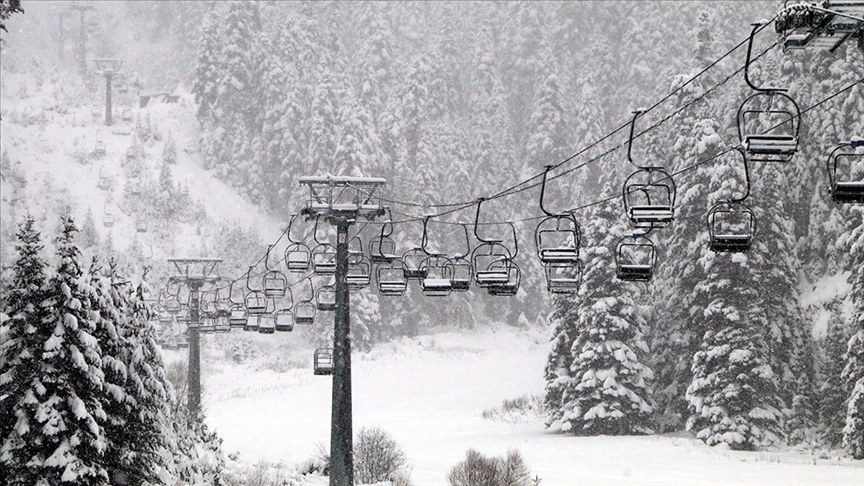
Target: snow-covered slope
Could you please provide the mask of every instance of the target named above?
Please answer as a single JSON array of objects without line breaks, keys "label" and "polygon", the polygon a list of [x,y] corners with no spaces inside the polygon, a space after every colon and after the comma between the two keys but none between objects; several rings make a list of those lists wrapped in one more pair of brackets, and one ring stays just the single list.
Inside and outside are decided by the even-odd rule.
[{"label": "snow-covered slope", "polygon": [[[187,254],[196,251],[196,227],[216,222],[234,224],[257,231],[264,243],[278,237],[282,222],[266,214],[204,169],[201,156],[197,152],[198,126],[189,97],[182,97],[179,104],[157,104],[147,108],[131,110],[133,121],[124,121],[121,116],[124,105],[118,103],[113,126],[106,128],[101,117],[94,121],[89,105],[65,104],[54,99],[74,99],[74,93],[59,94],[62,83],[81,83],[77,77],[56,75],[38,83],[32,75],[3,74],[7,92],[19,92],[24,84],[29,95],[23,98],[4,96],[2,106],[4,116],[0,124],[2,135],[2,150],[6,151],[14,174],[22,176],[26,183],[7,177],[2,183],[0,215],[5,222],[10,220],[14,204],[16,218],[27,211],[44,220],[51,227],[56,226],[55,215],[69,208],[81,223],[88,210],[92,211],[98,233],[103,240],[110,234],[115,248],[121,250],[128,248],[136,235],[136,213],[148,210],[140,207],[122,207],[123,192],[130,179],[126,158],[129,147],[135,144],[143,150],[141,180],[154,183],[158,178],[164,147],[170,133],[177,145],[177,164],[170,166],[174,182],[187,187],[191,198],[206,212],[206,218],[190,224],[171,224],[172,241],[163,241],[160,236],[141,233],[136,237],[145,245],[153,245],[155,258],[167,257],[161,250]],[[135,136],[135,120],[149,119],[156,138],[146,143]],[[103,227],[102,218],[106,211],[116,217],[112,228]],[[101,172],[111,183],[107,192],[97,188]],[[97,140],[105,143],[105,156],[93,156]]]},{"label": "snow-covered slope", "polygon": [[[861,485],[864,468],[849,461],[823,460],[792,452],[750,453],[707,447],[700,441],[684,436],[614,437],[577,437],[547,433],[539,417],[528,415],[519,420],[497,421],[482,418],[483,411],[501,405],[502,400],[542,392],[547,345],[543,333],[498,327],[468,334],[440,331],[376,347],[370,354],[354,354],[353,373],[354,432],[363,427],[382,427],[403,445],[413,468],[411,476],[416,485],[445,485],[448,469],[464,458],[465,451],[472,447],[486,454],[499,455],[514,447],[522,453],[531,471],[549,486],[590,485]],[[224,440],[225,452],[239,451],[242,459],[253,463],[261,459],[275,462],[300,463],[314,454],[319,443],[329,447],[331,379],[311,374],[312,347],[299,335],[243,337],[257,341],[268,339],[264,354],[241,366],[230,366],[226,357],[211,353],[204,377],[208,421]]]}]

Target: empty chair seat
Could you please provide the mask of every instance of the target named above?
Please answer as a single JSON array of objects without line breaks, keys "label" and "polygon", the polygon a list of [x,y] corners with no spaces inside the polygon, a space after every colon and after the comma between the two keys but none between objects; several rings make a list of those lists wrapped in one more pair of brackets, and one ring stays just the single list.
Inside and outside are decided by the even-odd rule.
[{"label": "empty chair seat", "polygon": [[709,241],[709,246],[712,251],[719,252],[729,252],[736,253],[745,252],[749,250],[752,244],[752,236],[747,234],[717,234]]},{"label": "empty chair seat", "polygon": [[637,224],[643,224],[670,223],[674,218],[674,212],[669,206],[664,205],[660,206],[634,206],[630,207],[630,219]]},{"label": "empty chair seat", "polygon": [[653,276],[653,265],[631,264],[619,264],[617,268],[617,276],[620,280],[636,282],[646,282],[651,280]]},{"label": "empty chair seat", "polygon": [[747,152],[752,155],[789,155],[797,152],[798,142],[796,137],[785,135],[747,135],[745,139],[744,147]]},{"label": "empty chair seat", "polygon": [[334,366],[333,353],[332,349],[326,348],[320,348],[315,351],[313,364],[314,366],[314,375],[332,375]]},{"label": "empty chair seat", "polygon": [[835,201],[839,203],[864,203],[864,182],[836,182],[833,187],[832,196]]}]

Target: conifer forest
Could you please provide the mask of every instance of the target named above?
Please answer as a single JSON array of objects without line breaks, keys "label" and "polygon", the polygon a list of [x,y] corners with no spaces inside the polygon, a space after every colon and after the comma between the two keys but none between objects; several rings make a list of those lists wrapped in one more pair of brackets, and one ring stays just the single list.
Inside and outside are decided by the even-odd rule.
[{"label": "conifer forest", "polygon": [[156,1],[0,0],[0,486],[107,485],[403,486],[766,485],[861,485],[864,480],[864,0],[654,1]]}]

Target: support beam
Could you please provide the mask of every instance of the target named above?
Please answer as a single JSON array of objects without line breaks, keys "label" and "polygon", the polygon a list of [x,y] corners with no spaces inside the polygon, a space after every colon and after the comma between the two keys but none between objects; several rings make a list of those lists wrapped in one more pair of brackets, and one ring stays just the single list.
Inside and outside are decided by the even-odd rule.
[{"label": "support beam", "polygon": [[189,315],[188,333],[189,337],[188,372],[187,376],[188,410],[191,417],[196,417],[200,411],[201,393],[201,387],[200,380],[201,376],[200,357],[200,288],[204,281],[197,280],[188,280],[187,284],[190,290]]},{"label": "support beam", "polygon": [[334,323],[334,362],[332,391],[330,477],[329,486],[353,486],[353,444],[351,354],[350,315],[350,296],[346,278],[348,266],[348,236],[349,220],[339,218],[336,222],[337,229],[336,282],[336,307]]}]

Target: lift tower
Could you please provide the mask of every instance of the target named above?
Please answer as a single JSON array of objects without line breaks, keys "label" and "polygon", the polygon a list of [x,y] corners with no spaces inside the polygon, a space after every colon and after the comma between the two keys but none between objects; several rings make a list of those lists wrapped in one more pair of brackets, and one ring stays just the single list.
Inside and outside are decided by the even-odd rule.
[{"label": "lift tower", "polygon": [[385,179],[338,176],[313,176],[300,178],[299,183],[309,188],[310,196],[302,213],[307,218],[322,218],[337,228],[336,261],[336,306],[334,322],[332,405],[331,418],[330,486],[353,486],[353,442],[351,371],[351,349],[349,299],[349,290],[346,280],[348,268],[348,229],[360,218],[371,220],[384,214],[385,210],[374,197],[375,191],[387,183]]},{"label": "lift tower", "polygon": [[70,7],[71,9],[76,10],[79,14],[79,45],[76,53],[80,72],[83,76],[87,71],[86,64],[87,55],[86,50],[86,46],[87,34],[85,18],[87,12],[90,11],[95,10],[95,7],[88,2],[75,1]]},{"label": "lift tower", "polygon": [[105,78],[106,87],[105,116],[105,125],[108,126],[112,125],[112,82],[114,75],[118,73],[125,61],[116,59],[101,58],[99,59],[94,59],[94,61],[96,68]]},{"label": "lift tower", "polygon": [[206,284],[212,284],[219,280],[218,267],[222,260],[217,258],[174,258],[167,260],[175,266],[175,274],[170,277],[170,282],[186,286],[189,292],[189,317],[188,324],[189,346],[188,375],[188,410],[191,416],[196,416],[200,410],[201,393],[200,378],[200,290]]}]

